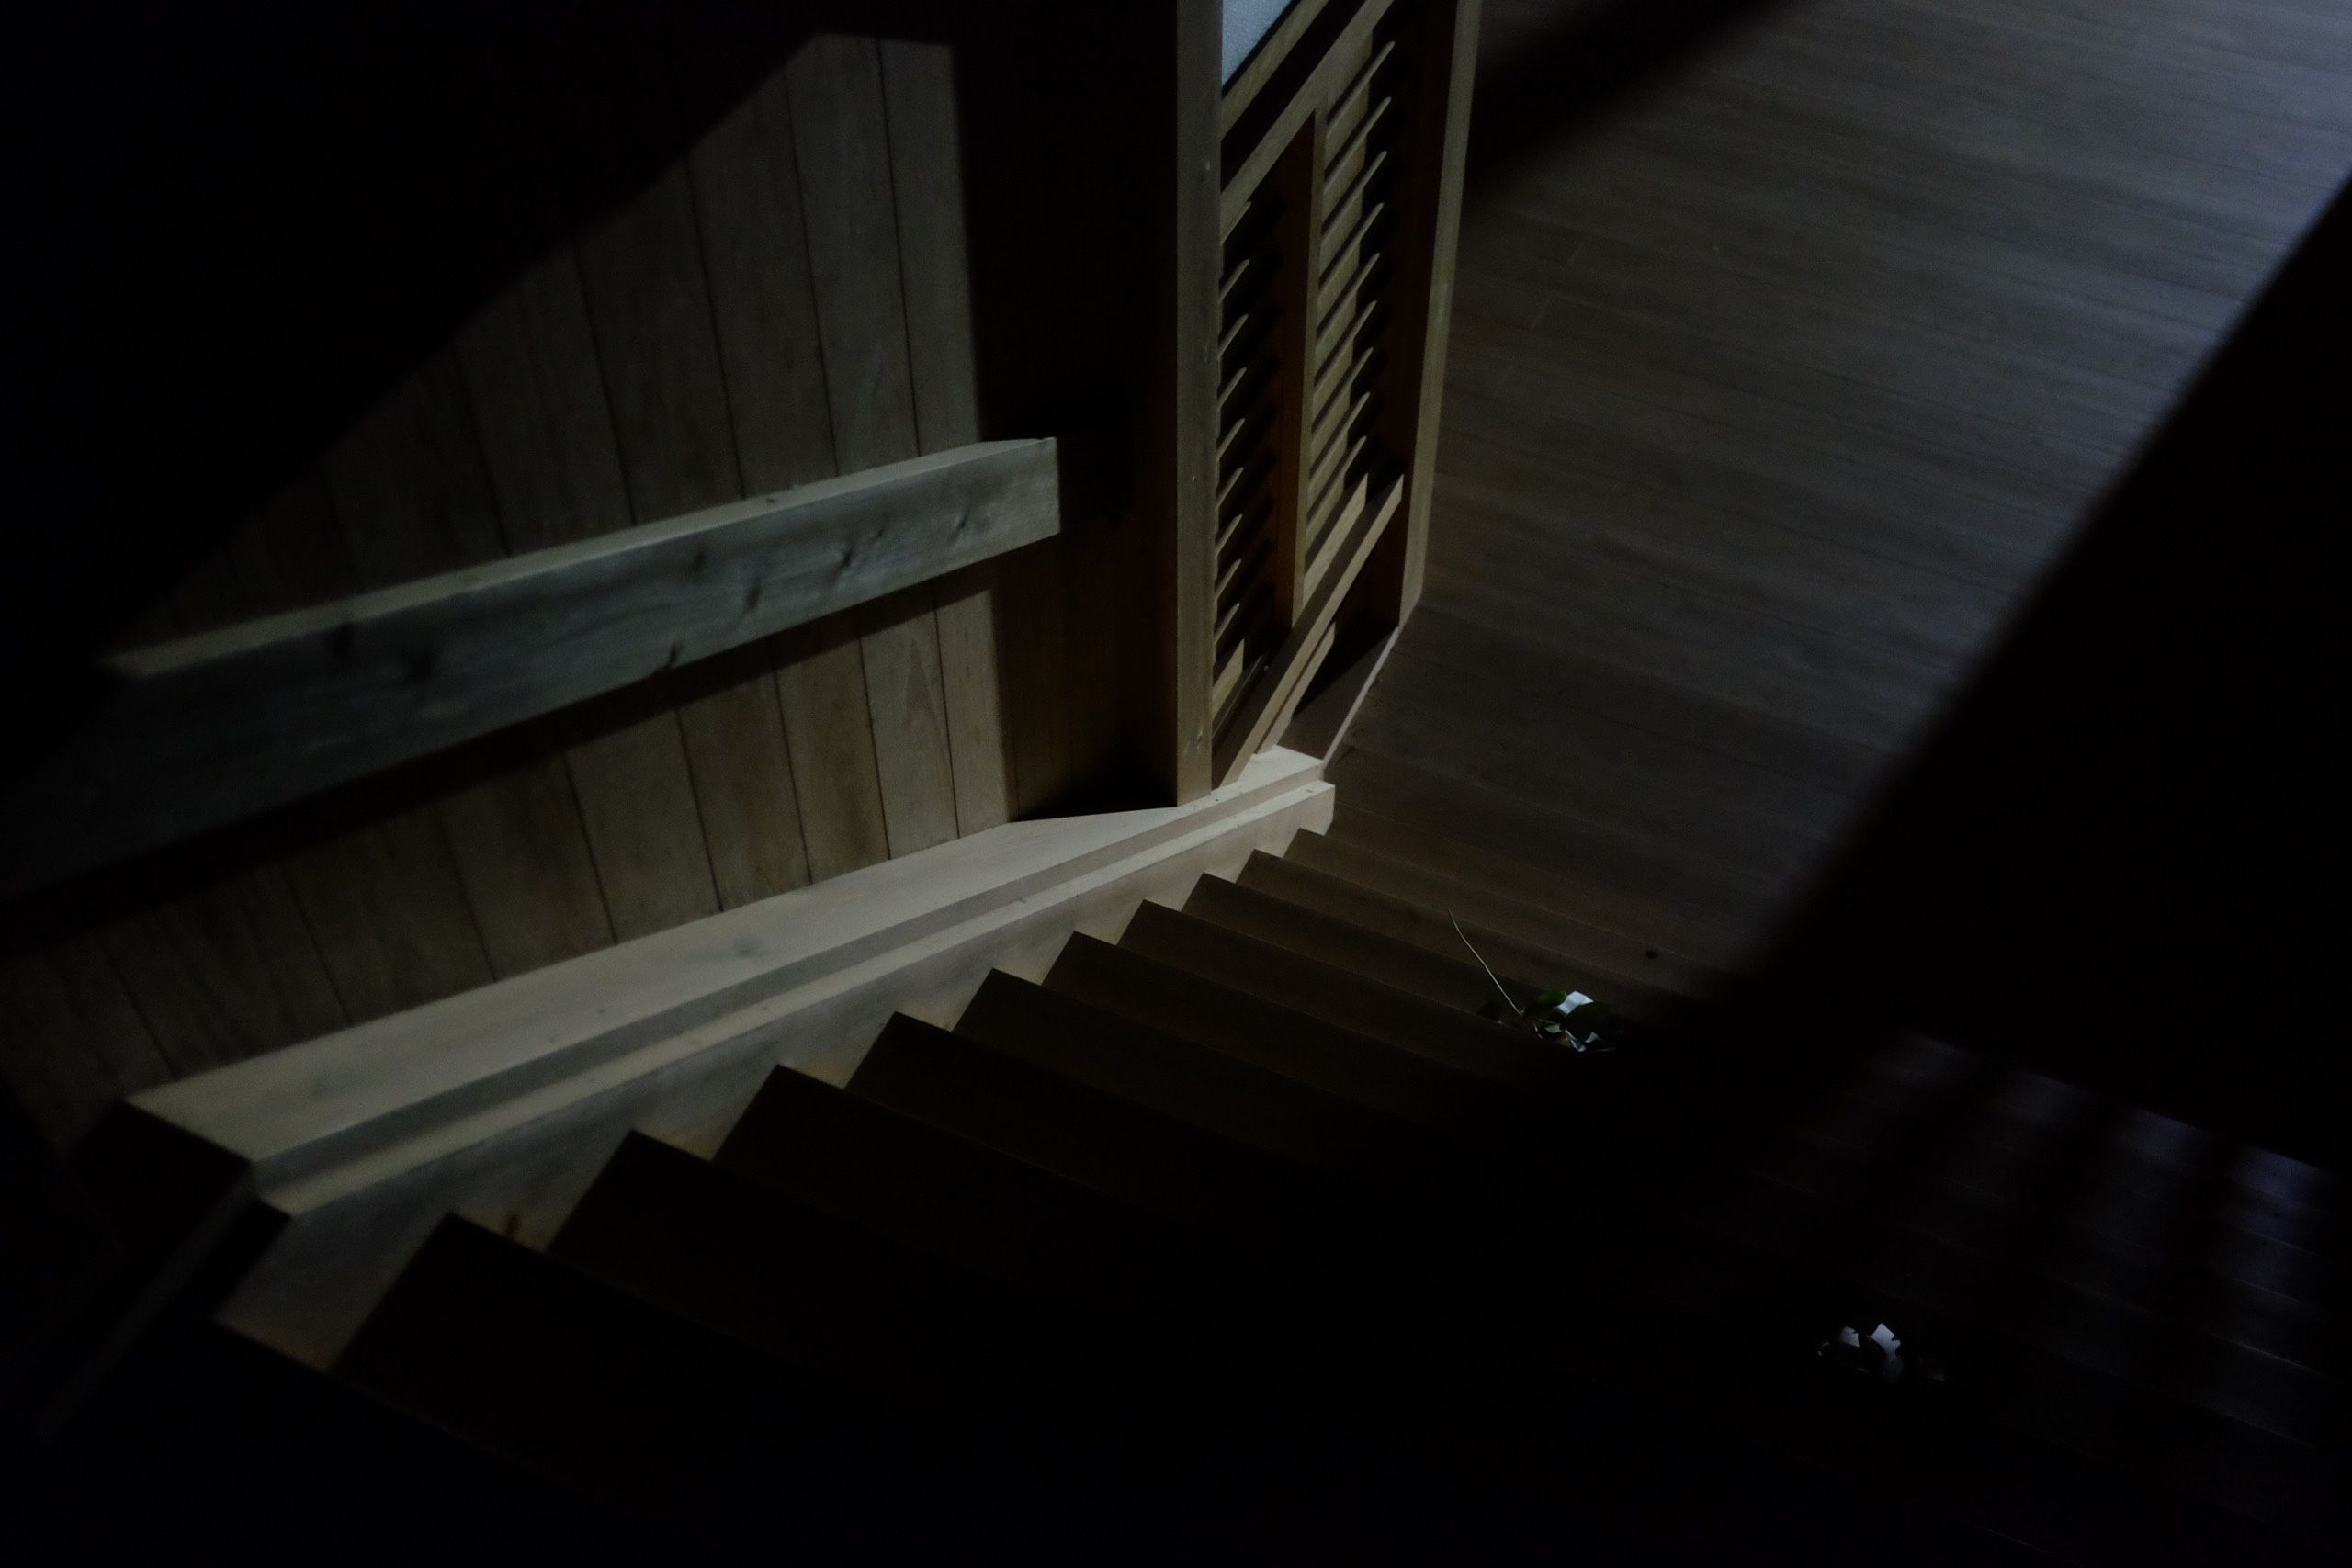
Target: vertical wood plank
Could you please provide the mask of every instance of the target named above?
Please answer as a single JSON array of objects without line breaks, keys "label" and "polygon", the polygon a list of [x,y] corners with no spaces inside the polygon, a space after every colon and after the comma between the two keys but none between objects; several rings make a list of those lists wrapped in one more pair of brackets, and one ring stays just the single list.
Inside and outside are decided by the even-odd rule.
[{"label": "vertical wood plank", "polygon": [[[736,500],[743,493],[689,176],[682,162],[581,244],[582,267],[630,502],[637,522],[649,522]],[[768,650],[764,644],[734,649],[674,674],[672,680],[707,853],[720,903],[728,908],[788,890],[808,880],[799,812]]]},{"label": "vertical wood plank", "polygon": [[[744,482],[752,491],[778,490],[832,475],[837,469],[786,76],[780,70],[711,132],[690,163],[729,395],[729,412]],[[822,879],[888,857],[888,845],[860,650],[844,628],[842,635],[805,631],[772,640],[775,682],[798,801],[808,875]]]},{"label": "vertical wood plank", "polygon": [[[520,973],[610,944],[614,937],[564,758],[535,739],[548,732],[544,723],[469,750],[478,777],[451,789],[435,807],[479,930],[490,970],[498,977]],[[361,589],[379,588],[497,558],[506,550],[461,369],[453,352],[444,351],[399,385],[330,449],[324,465],[340,527]]]},{"label": "vertical wood plank", "polygon": [[954,839],[957,834],[955,787],[946,716],[938,629],[930,588],[925,584],[861,606],[857,613],[874,747],[881,785],[890,854],[902,855]]},{"label": "vertical wood plank", "polygon": [[101,934],[102,944],[150,1028],[164,1060],[181,1077],[328,1032],[349,1021],[284,874],[274,865],[237,874],[110,925]]},{"label": "vertical wood plank", "polygon": [[[787,66],[786,79],[837,461],[847,473],[916,456],[919,443],[879,53],[873,40],[820,34]],[[919,588],[863,607],[858,613],[873,740],[890,854],[907,853],[955,836],[955,790],[936,621],[928,591]]]},{"label": "vertical wood plank", "polygon": [[[537,267],[471,323],[460,339],[459,356],[481,430],[485,460],[510,545],[519,552],[628,526],[628,502],[574,252],[567,246]],[[718,905],[678,717],[669,705],[666,683],[653,682],[586,705],[568,717],[569,767],[615,934],[622,941],[715,912]]]},{"label": "vertical wood plank", "polygon": [[1004,603],[1012,612],[999,622],[1002,667],[1007,692],[1021,694],[1023,700],[1008,701],[1004,714],[1011,794],[1009,807],[1013,817],[1026,817],[1050,807],[1067,795],[1076,782],[1071,759],[1067,678],[1070,663],[1065,615],[1064,540],[1053,540],[1016,552],[1001,559],[999,578]]},{"label": "vertical wood plank", "polygon": [[948,729],[957,831],[967,835],[1004,822],[1010,815],[1011,788],[998,639],[1001,575],[994,562],[941,579],[933,584]]},{"label": "vertical wood plank", "polygon": [[837,616],[780,635],[777,680],[786,712],[792,718],[795,755],[823,759],[798,770],[811,878],[821,880],[887,859],[889,853],[859,638],[849,616]]},{"label": "vertical wood plank", "polygon": [[1378,615],[1401,625],[1421,595],[1434,483],[1476,45],[1480,0],[1428,0],[1416,17],[1408,58],[1411,146],[1400,186],[1397,233],[1408,239],[1395,287],[1401,309],[1396,327],[1400,394],[1383,414],[1383,438],[1409,462],[1405,506],[1366,568],[1364,595]]},{"label": "vertical wood plank", "polygon": [[1311,460],[1307,434],[1314,397],[1314,347],[1317,336],[1316,302],[1321,272],[1326,184],[1321,175],[1328,157],[1325,107],[1317,106],[1294,145],[1277,164],[1272,181],[1282,205],[1277,231],[1282,253],[1276,298],[1280,385],[1276,423],[1275,597],[1280,624],[1285,630],[1296,621],[1304,592]]},{"label": "vertical wood plank", "polygon": [[[954,54],[947,45],[887,39],[880,52],[919,446],[927,453],[977,441],[980,434]],[[999,572],[992,562],[933,584],[958,833],[975,832],[1007,820],[1010,798],[996,632]]]},{"label": "vertical wood plank", "polygon": [[41,952],[20,953],[0,961],[0,1070],[51,1148],[64,1151],[79,1141],[107,1107],[120,1097],[168,1080],[173,1074],[96,939],[77,935]]},{"label": "vertical wood plank", "polygon": [[[439,821],[428,807],[390,812],[296,850],[282,862],[283,874],[345,1014],[356,1022],[466,989],[491,978],[481,932]],[[192,626],[252,617],[351,593],[360,586],[325,473],[314,469],[297,479],[241,536],[243,547],[232,552],[245,569],[228,578],[202,574],[181,586],[183,618]],[[300,961],[293,947],[254,947],[275,962]],[[252,906],[244,899],[216,904],[220,919]],[[262,867],[245,874],[268,878],[277,868]]]},{"label": "vertical wood plank", "polygon": [[1177,802],[1190,801],[1212,788],[1216,446],[1221,214],[1219,130],[1221,6],[1213,0],[1177,0],[1171,92],[1169,108],[1173,143],[1166,168],[1171,244],[1169,333],[1174,356],[1165,382],[1174,448],[1164,480],[1165,522],[1155,507],[1150,525],[1169,530],[1170,558],[1157,559],[1155,646],[1164,649],[1168,666],[1154,670],[1149,694],[1161,706],[1143,714],[1162,753],[1159,787]]}]

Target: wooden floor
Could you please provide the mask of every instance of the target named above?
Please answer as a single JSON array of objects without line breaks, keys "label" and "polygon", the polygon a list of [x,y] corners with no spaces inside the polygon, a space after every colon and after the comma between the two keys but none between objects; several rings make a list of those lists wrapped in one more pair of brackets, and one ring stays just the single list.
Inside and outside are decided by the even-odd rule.
[{"label": "wooden floor", "polygon": [[2332,0],[2149,0],[2126,17],[2097,0],[1820,0],[1687,6],[1680,32],[1644,7],[1580,0],[1488,0],[1427,594],[1348,738],[1336,834],[1417,863],[1505,879],[1512,898],[1706,966],[1748,961],[2065,549],[2086,515],[2352,168],[2352,13]]}]

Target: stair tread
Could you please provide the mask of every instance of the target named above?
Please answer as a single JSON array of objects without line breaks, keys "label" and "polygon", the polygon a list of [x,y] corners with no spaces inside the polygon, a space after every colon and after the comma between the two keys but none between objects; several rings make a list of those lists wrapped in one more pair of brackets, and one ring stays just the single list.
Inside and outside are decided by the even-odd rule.
[{"label": "stair tread", "polygon": [[[1493,983],[1465,951],[1450,957],[1266,892],[1212,875],[1200,878],[1183,905],[1183,912],[1475,1016],[1499,1001]],[[1544,986],[1517,976],[1502,976],[1514,1002],[1522,1006]]]},{"label": "stair tread", "polygon": [[1046,978],[1046,986],[1216,1050],[1229,1053],[1376,1111],[1454,1133],[1482,1128],[1527,1111],[1525,1105],[1500,1087],[1444,1062],[1341,1027],[1311,1013],[1209,980],[1142,953],[1074,933]]},{"label": "stair tread", "polygon": [[1580,962],[1464,918],[1457,932],[1450,906],[1435,907],[1399,897],[1343,875],[1320,870],[1300,859],[1302,833],[1285,857],[1255,851],[1237,879],[1240,886],[1293,903],[1461,964],[1482,957],[1519,997],[1544,990],[1582,990],[1645,1021],[1671,1022],[1682,1000],[1650,978],[1589,960]]},{"label": "stair tread", "polygon": [[1352,1102],[1000,971],[985,981],[956,1026],[956,1032],[1141,1104],[1157,1108],[1312,1170],[1385,1186],[1407,1184],[1428,1174],[1436,1151],[1413,1129],[1371,1113]]},{"label": "stair tread", "polygon": [[1186,1260],[1198,1252],[1196,1239],[1182,1228],[1049,1171],[791,1070],[778,1067],[769,1077],[715,1156],[714,1163],[783,1193],[1023,1289],[1044,1291],[1095,1310],[1145,1317],[1171,1311],[1188,1292]]},{"label": "stair tread", "polygon": [[1148,902],[1136,911],[1119,945],[1266,999],[1310,1011],[1334,1024],[1462,1068],[1500,1085],[1538,1093],[1554,1093],[1573,1077],[1566,1054],[1453,1008],[1163,906]]},{"label": "stair tread", "polygon": [[1301,867],[1334,876],[1424,908],[1447,908],[1489,931],[1542,953],[1555,953],[1569,964],[1643,981],[1661,991],[1702,999],[1721,992],[1725,976],[1699,959],[1518,897],[1487,877],[1473,883],[1442,869],[1393,855],[1364,839],[1340,830],[1350,816],[1343,807],[1330,831],[1295,834],[1283,857]]},{"label": "stair tread", "polygon": [[891,1019],[850,1080],[852,1092],[1181,1222],[1291,1245],[1310,1240],[1319,1226],[1350,1224],[1340,1190],[1314,1181],[1296,1167],[1253,1147],[956,1033],[901,1015]]},{"label": "stair tread", "polygon": [[548,1246],[549,1256],[850,1393],[884,1398],[901,1407],[959,1416],[989,1411],[1052,1379],[1061,1359],[1092,1368],[1101,1356],[1084,1317],[1040,1297],[810,1207],[641,1134],[629,1135]]}]

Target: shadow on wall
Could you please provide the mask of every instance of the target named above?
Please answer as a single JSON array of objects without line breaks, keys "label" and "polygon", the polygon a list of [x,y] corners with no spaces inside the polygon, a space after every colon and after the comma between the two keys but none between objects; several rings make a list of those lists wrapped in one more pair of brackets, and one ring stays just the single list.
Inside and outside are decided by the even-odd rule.
[{"label": "shadow on wall", "polygon": [[41,716],[40,698],[70,703],[67,681],[85,657],[389,386],[548,249],[638,190],[785,58],[838,4],[718,0],[578,6],[563,0],[410,0],[397,6],[355,7],[258,0],[191,7],[139,0],[96,0],[20,17],[0,71],[0,115],[12,200],[10,320],[0,373],[0,416],[9,432],[12,560],[0,580],[0,669],[7,672],[13,734]]},{"label": "shadow on wall", "polygon": [[1862,1026],[1918,1028],[2321,1164],[2343,1163],[2352,1107],[2342,975],[2352,925],[2352,694],[2347,694],[2346,519],[2352,513],[2340,383],[2352,349],[2342,285],[2352,273],[2352,187],[2346,187],[2095,516],[2083,537],[1833,874],[1764,983],[1773,1001]]}]

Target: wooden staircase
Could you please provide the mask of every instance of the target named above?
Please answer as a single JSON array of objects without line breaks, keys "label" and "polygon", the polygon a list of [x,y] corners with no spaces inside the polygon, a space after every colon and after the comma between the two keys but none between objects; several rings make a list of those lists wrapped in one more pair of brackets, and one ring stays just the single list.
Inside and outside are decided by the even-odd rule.
[{"label": "wooden staircase", "polygon": [[[711,1159],[632,1134],[543,1251],[455,1217],[441,1224],[324,1377],[207,1325],[154,1352],[140,1410],[99,1417],[96,1451],[131,1455],[174,1419],[206,1434],[207,1464],[182,1487],[200,1529],[268,1532],[283,1551],[390,1510],[366,1551],[476,1553],[496,1540],[615,1559],[695,1542],[887,1562],[923,1553],[1050,1560],[1764,1561],[1803,1551],[1886,1562],[2293,1562],[2318,1555],[2341,1522],[2346,1487],[2335,1190],[2324,1175],[1930,1042],[1814,1056],[1707,1009],[1708,978],[1350,843],[1341,828],[1137,912],[1116,944],[1074,935],[1041,985],[996,973],[950,1029],[894,1018],[843,1089],[777,1068]],[[1653,1026],[1639,1048],[1582,1055],[1479,1017],[1494,989],[1463,947],[1451,910],[1515,994],[1575,985]],[[1945,1382],[1884,1387],[1826,1365],[1815,1352],[1840,1325],[1885,1323],[1950,1367]]]}]

